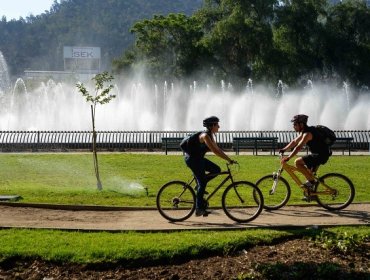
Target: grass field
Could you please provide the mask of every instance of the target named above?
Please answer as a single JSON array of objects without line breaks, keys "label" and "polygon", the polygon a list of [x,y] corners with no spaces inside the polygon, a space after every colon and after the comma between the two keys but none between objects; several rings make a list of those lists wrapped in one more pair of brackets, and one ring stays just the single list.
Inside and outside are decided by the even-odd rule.
[{"label": "grass field", "polygon": [[341,227],[325,229],[293,229],[289,230],[269,229],[251,229],[239,231],[187,231],[163,233],[149,233],[127,232],[120,233],[98,232],[73,232],[58,230],[0,229],[0,262],[16,257],[31,258],[39,258],[46,260],[60,262],[87,263],[108,263],[123,262],[127,264],[140,260],[169,262],[178,259],[187,259],[197,256],[218,254],[227,255],[241,249],[261,244],[272,244],[284,239],[293,238],[309,237],[314,238],[320,236],[324,233],[330,237],[326,242],[335,246],[339,245],[354,246],[350,241],[357,241],[368,240],[370,232],[370,227],[362,226],[358,227]]},{"label": "grass field", "polygon": [[[191,176],[190,172],[185,166],[182,156],[176,155],[167,156],[155,154],[131,154],[123,153],[99,154],[103,191],[97,191],[93,168],[91,154],[77,154],[0,154],[0,195],[17,194],[23,197],[22,202],[39,203],[133,206],[154,206],[156,194],[161,185],[170,180],[186,180]],[[133,262],[143,259],[151,261],[173,260],[177,258],[190,258],[204,254],[227,254],[241,248],[261,244],[269,244],[285,238],[320,235],[324,231],[331,231],[336,237],[345,234],[350,241],[353,236],[369,239],[370,227],[343,227],[319,230],[306,229],[296,230],[254,229],[239,231],[194,231],[163,233],[149,233],[127,232],[119,233],[97,232],[73,232],[57,230],[0,229],[0,263],[13,258],[37,258],[60,262],[97,263]],[[368,174],[370,167],[369,156],[333,156],[329,163],[322,167],[319,173],[334,172],[343,173],[350,177],[356,188],[355,202],[370,201],[368,189],[370,181]],[[279,165],[277,156],[231,156],[240,163],[240,169],[235,174],[236,180],[248,180],[254,182],[259,178],[276,170]],[[290,203],[300,200],[301,192],[292,184],[292,197]],[[211,156],[212,160],[224,166],[218,158]],[[148,197],[144,188],[148,189]]]},{"label": "grass field", "polygon": [[[187,181],[191,176],[190,170],[186,167],[181,155],[136,154],[122,153],[99,153],[100,172],[103,185],[103,191],[97,191],[93,167],[92,155],[88,153],[72,154],[0,154],[0,195],[19,195],[24,199],[20,202],[37,203],[124,206],[155,206],[155,197],[161,185],[171,180],[182,180]],[[328,163],[320,168],[319,173],[336,172],[346,174],[353,182],[357,191],[354,202],[370,202],[370,195],[368,191],[370,184],[370,179],[368,175],[370,168],[370,156],[333,156]],[[240,163],[240,168],[234,172],[236,180],[246,180],[255,182],[264,175],[270,174],[279,167],[278,156],[231,156]],[[290,182],[292,190],[291,204],[301,202],[302,192],[285,173],[285,177]],[[224,162],[215,156],[209,156],[214,161],[224,168]],[[211,206],[220,204],[219,196],[211,200]],[[221,178],[217,178],[207,186],[211,189]]]}]

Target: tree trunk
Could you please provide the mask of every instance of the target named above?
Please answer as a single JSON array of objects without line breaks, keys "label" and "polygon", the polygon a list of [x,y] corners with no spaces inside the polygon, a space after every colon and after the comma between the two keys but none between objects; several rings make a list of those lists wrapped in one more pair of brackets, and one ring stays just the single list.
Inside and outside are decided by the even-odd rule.
[{"label": "tree trunk", "polygon": [[92,121],[93,139],[92,148],[93,152],[94,168],[97,181],[97,188],[98,190],[102,190],[102,184],[100,179],[99,170],[97,153],[96,144],[96,139],[97,137],[95,129],[95,108],[92,104],[91,106]]}]

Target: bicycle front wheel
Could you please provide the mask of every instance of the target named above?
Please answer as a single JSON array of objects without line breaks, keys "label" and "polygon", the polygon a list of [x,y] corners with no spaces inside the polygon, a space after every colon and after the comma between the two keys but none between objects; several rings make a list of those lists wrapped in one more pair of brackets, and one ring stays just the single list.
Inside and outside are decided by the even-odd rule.
[{"label": "bicycle front wheel", "polygon": [[244,223],[251,221],[258,217],[262,210],[263,204],[263,197],[261,191],[252,183],[245,181],[236,182],[228,186],[225,190],[222,197],[222,207],[226,215],[231,219],[237,222]]},{"label": "bicycle front wheel", "polygon": [[319,205],[328,210],[340,210],[345,208],[350,205],[354,198],[355,194],[355,190],[353,184],[349,178],[341,174],[333,173],[329,173],[319,178],[319,183],[316,190],[317,194],[317,201]]},{"label": "bicycle front wheel", "polygon": [[268,210],[276,210],[286,205],[289,199],[291,194],[291,190],[288,182],[284,178],[280,176],[279,178],[273,178],[276,176],[272,175],[267,175],[263,177],[257,181],[256,185],[261,191],[263,195],[264,199],[264,208]]},{"label": "bicycle front wheel", "polygon": [[171,181],[161,187],[158,193],[156,198],[156,202],[157,208],[160,214],[166,219],[173,222],[186,220],[188,218],[194,213],[195,209],[195,192],[189,185],[184,182],[178,181]]}]

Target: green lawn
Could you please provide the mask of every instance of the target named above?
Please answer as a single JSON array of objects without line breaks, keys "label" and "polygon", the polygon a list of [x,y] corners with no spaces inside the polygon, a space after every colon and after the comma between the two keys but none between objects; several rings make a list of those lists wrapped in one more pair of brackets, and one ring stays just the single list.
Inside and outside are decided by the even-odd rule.
[{"label": "green lawn", "polygon": [[170,262],[179,259],[185,259],[207,255],[226,255],[242,249],[261,244],[270,244],[289,238],[310,238],[315,239],[320,238],[323,243],[332,246],[339,246],[343,249],[349,249],[358,243],[360,245],[365,241],[369,241],[370,227],[362,226],[358,227],[341,227],[325,229],[293,229],[289,230],[269,229],[253,229],[233,231],[186,231],[163,233],[149,233],[127,232],[119,233],[97,232],[76,232],[57,230],[4,229],[0,230],[0,266],[2,261],[16,257],[33,258],[40,258],[46,260],[60,262],[87,263],[111,263],[122,262],[126,264],[142,260],[151,261]]},{"label": "green lawn", "polygon": [[[186,180],[191,176],[190,172],[185,166],[182,156],[174,155],[112,153],[99,155],[103,191],[98,191],[93,171],[92,154],[0,154],[0,194],[17,194],[23,197],[22,202],[72,204],[131,206],[154,206],[156,194],[161,185],[170,180]],[[343,240],[335,236],[345,236],[345,244],[352,244],[355,235],[360,240],[369,239],[370,227],[343,227],[319,230],[302,229],[300,230],[254,229],[235,231],[191,231],[164,233],[146,233],[130,232],[118,233],[98,232],[92,233],[55,230],[0,229],[0,263],[14,257],[39,258],[53,261],[86,263],[113,262],[134,262],[141,259],[156,261],[165,261],[190,258],[204,254],[227,254],[249,246],[260,244],[270,244],[285,238],[299,238],[303,236],[322,236],[323,231],[329,233],[329,237],[324,236],[323,240],[329,244],[343,244]],[[321,174],[334,171],[345,174],[351,178],[356,188],[355,202],[370,201],[368,189],[370,181],[368,174],[370,167],[369,156],[333,156],[329,163],[321,168]],[[247,180],[255,182],[259,178],[276,170],[279,165],[278,158],[271,156],[231,156],[240,163],[240,168],[235,175],[237,180]],[[291,203],[301,198],[301,194],[296,186],[292,186],[293,191]],[[212,155],[212,159],[224,167],[221,160]],[[149,190],[149,196],[146,195],[145,188]]]},{"label": "green lawn", "polygon": [[[88,153],[79,154],[75,153],[65,154],[0,154],[0,195],[9,195],[14,194],[22,196],[22,202],[37,203],[98,205],[131,206],[155,206],[155,197],[158,190],[163,184],[171,180],[188,180],[192,174],[185,165],[182,155],[137,154],[121,153],[104,153],[99,154],[100,173],[103,184],[103,191],[97,191],[93,167],[92,155]],[[336,172],[346,174],[353,182],[356,189],[356,196],[354,202],[370,202],[370,196],[368,189],[370,185],[370,179],[368,175],[370,168],[370,156],[333,156],[328,163],[320,168],[320,175],[329,172]],[[235,179],[240,180],[246,180],[254,182],[264,175],[270,174],[279,167],[278,156],[241,156],[231,156],[241,164],[239,170],[235,170]],[[290,203],[299,203],[302,195],[301,190],[285,175],[292,187],[292,195]],[[224,162],[215,156],[209,157],[224,168]],[[217,196],[211,200],[211,205],[221,204]],[[207,187],[212,188],[219,178]],[[148,197],[145,189],[148,189]]]}]

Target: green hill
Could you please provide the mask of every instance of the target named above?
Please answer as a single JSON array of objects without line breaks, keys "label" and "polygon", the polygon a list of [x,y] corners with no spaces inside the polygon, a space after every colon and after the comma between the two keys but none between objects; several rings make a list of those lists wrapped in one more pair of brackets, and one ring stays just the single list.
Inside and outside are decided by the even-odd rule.
[{"label": "green hill", "polygon": [[38,16],[30,16],[24,19],[14,20],[9,21],[3,16],[0,22],[0,50],[5,56],[11,76],[22,75],[24,70],[63,70],[63,46],[92,46],[101,47],[102,66],[103,70],[109,69],[113,59],[121,55],[133,42],[133,37],[129,30],[135,22],[147,18],[151,18],[155,15],[166,15],[170,13],[182,13],[190,15],[202,5],[202,0],[123,0],[109,0],[105,1],[97,0],[62,0],[54,2],[50,10]]}]

